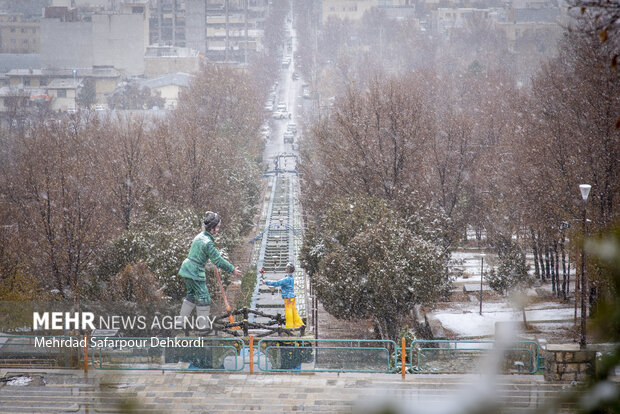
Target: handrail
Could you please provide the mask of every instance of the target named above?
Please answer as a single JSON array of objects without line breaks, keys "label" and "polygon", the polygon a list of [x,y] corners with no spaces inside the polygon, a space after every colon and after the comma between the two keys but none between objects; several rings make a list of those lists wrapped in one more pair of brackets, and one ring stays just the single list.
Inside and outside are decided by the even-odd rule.
[{"label": "handrail", "polygon": [[[116,369],[139,370],[184,371],[188,370],[197,371],[242,371],[246,364],[245,342],[238,338],[203,337],[92,337],[88,344],[91,351],[91,363],[94,368],[105,370]],[[117,350],[117,355],[107,355],[121,360],[104,367],[104,349]],[[128,353],[126,350],[135,351],[139,350],[143,352],[138,355],[130,355],[126,358],[135,358],[141,361],[122,362],[122,352]],[[200,350],[201,354],[182,354],[181,349],[191,349]],[[234,367],[225,367],[227,357],[234,357]],[[213,362],[216,357],[219,363],[217,366],[205,367],[205,361]],[[153,352],[153,348],[162,350],[160,354]],[[151,359],[161,359],[157,362],[151,362]],[[171,361],[166,361],[166,357],[170,357]],[[208,348],[210,352],[204,352]]]},{"label": "handrail", "polygon": [[[417,373],[426,372],[421,366],[420,362],[424,351],[439,350],[458,352],[476,352],[480,353],[497,349],[495,346],[497,342],[493,340],[417,340],[412,342],[410,349],[410,367],[412,371]],[[544,364],[544,358],[540,356],[540,348],[538,343],[534,341],[524,340],[512,342],[516,345],[502,350],[504,352],[528,352],[532,368],[526,372],[533,375],[541,369],[541,364]],[[487,344],[492,346],[477,347],[473,346],[465,348],[459,346],[465,344]],[[420,344],[440,345],[447,344],[448,348],[435,346],[420,346]],[[416,358],[414,358],[414,351],[416,351]],[[453,349],[449,346],[453,343]],[[414,365],[415,360],[418,364]]]},{"label": "handrail", "polygon": [[[458,372],[449,370],[440,362],[447,357],[442,355],[434,370],[423,366],[422,362],[427,352],[449,353],[447,361],[458,359],[458,353],[472,353],[476,356],[499,349],[508,355],[518,353],[515,363],[507,366],[512,373],[533,374],[544,368],[544,360],[538,343],[534,341],[517,341],[505,348],[499,348],[494,340],[415,340],[408,348],[391,340],[357,339],[319,339],[289,336],[261,338],[255,346],[253,340],[262,336],[251,334],[252,347],[248,348],[247,338],[210,336],[194,337],[93,337],[29,335],[12,335],[0,334],[0,359],[10,362],[12,368],[52,364],[56,368],[77,368],[81,358],[96,369],[183,371],[191,370],[202,371],[253,371],[252,360],[254,352],[258,354],[257,362],[258,370],[265,372],[343,372],[404,373],[403,366],[414,373],[437,373]],[[246,320],[235,324],[249,330],[266,324],[250,323]],[[261,316],[263,312],[244,309],[232,313],[245,315],[250,312]],[[25,359],[16,358],[28,345],[32,348]],[[55,346],[46,348],[42,344],[53,339],[70,342],[55,342]],[[282,329],[281,335],[291,334],[290,330]],[[247,349],[252,349],[252,354],[248,356]],[[21,347],[13,353],[12,347]],[[409,364],[404,358],[408,352]],[[244,330],[232,330],[237,334]],[[179,348],[190,348],[185,352]],[[83,349],[90,349],[90,355]],[[2,358],[7,353],[10,358]],[[73,353],[66,351],[75,348]]]},{"label": "handrail", "polygon": [[[291,338],[287,339],[264,338],[259,341],[258,369],[262,371],[273,372],[354,372],[389,373],[394,372],[398,369],[394,364],[397,347],[396,343],[391,340],[338,339]],[[317,367],[317,357],[319,351],[333,351],[336,355],[348,352],[354,352],[361,355],[367,354],[371,351],[385,353],[385,368],[378,368],[367,367],[360,369],[342,367],[331,367],[323,368]],[[279,351],[279,356],[271,355],[269,351]],[[313,366],[303,366],[301,362],[313,363]],[[279,359],[280,364],[274,364],[274,360]],[[384,346],[371,346],[372,344],[382,345]],[[342,358],[334,358],[341,362]],[[270,342],[276,344],[270,346]],[[268,367],[271,362],[272,368]],[[268,359],[270,355],[272,361]]]}]

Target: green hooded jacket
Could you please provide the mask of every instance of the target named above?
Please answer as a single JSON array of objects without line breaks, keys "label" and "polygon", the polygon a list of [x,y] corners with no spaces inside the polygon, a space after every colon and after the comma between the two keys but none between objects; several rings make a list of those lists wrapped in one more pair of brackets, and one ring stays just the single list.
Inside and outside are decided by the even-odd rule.
[{"label": "green hooded jacket", "polygon": [[234,272],[234,266],[222,257],[214,245],[214,238],[209,232],[205,231],[196,236],[193,241],[187,259],[184,260],[178,274],[179,276],[201,281],[206,281],[205,270],[205,265],[209,259],[214,265],[228,273]]}]

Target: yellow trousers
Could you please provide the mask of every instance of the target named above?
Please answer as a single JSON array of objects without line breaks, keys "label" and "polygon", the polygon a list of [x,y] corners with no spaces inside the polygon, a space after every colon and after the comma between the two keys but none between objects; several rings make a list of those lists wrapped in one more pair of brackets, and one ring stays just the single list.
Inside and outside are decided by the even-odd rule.
[{"label": "yellow trousers", "polygon": [[286,322],[285,329],[299,328],[304,325],[297,311],[296,306],[296,298],[284,298],[285,308],[285,316]]}]

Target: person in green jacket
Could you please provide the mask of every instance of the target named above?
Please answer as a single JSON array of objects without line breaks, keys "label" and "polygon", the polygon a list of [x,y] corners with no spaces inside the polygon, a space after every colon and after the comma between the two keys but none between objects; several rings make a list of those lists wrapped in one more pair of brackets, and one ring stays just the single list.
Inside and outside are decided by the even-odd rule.
[{"label": "person in green jacket", "polygon": [[221,219],[217,213],[206,211],[204,219],[204,230],[193,239],[187,259],[183,262],[178,274],[185,279],[187,295],[182,304],[180,315],[183,321],[196,307],[196,325],[201,329],[208,328],[208,318],[210,311],[211,298],[206,283],[205,266],[208,260],[222,270],[235,276],[241,276],[240,270],[224,259],[214,245],[214,235],[219,232]]}]

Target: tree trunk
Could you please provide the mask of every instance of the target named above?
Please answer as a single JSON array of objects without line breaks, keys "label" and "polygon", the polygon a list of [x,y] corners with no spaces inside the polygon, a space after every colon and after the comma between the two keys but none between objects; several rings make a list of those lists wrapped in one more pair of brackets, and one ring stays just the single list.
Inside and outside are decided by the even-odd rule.
[{"label": "tree trunk", "polygon": [[541,281],[544,282],[546,281],[545,267],[544,258],[544,250],[540,242],[540,237],[538,241],[539,253],[539,264],[541,272]]},{"label": "tree trunk", "polygon": [[554,250],[551,244],[548,248],[549,254],[550,275],[552,283],[552,292],[553,296],[557,297],[559,288],[557,282],[555,264]]},{"label": "tree trunk", "polygon": [[539,256],[536,238],[535,235],[533,228],[530,228],[532,242],[533,256],[534,254],[535,275],[537,279],[541,279],[540,269],[538,259],[539,261]]},{"label": "tree trunk", "polygon": [[566,264],[565,240],[565,236],[563,234],[560,243],[560,249],[562,260],[562,273],[563,277],[562,288],[562,295],[563,301],[567,299],[569,283],[568,282],[568,278]]},{"label": "tree trunk", "polygon": [[[544,250],[544,266],[545,264],[544,270],[545,278],[550,278],[551,274],[550,269],[549,246],[550,245],[546,244]],[[542,280],[545,281],[545,279]]]},{"label": "tree trunk", "polygon": [[553,248],[554,262],[555,273],[556,287],[557,292],[556,297],[560,297],[561,295],[560,289],[559,268],[558,242],[557,240],[554,240]]}]

